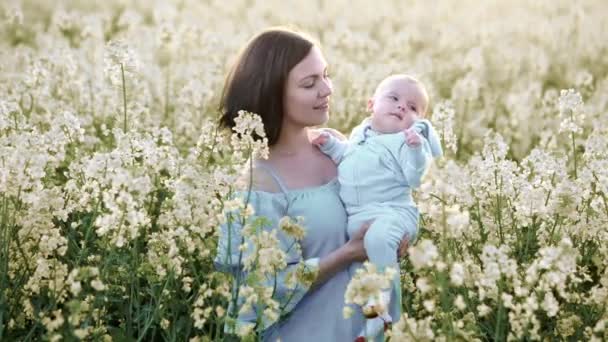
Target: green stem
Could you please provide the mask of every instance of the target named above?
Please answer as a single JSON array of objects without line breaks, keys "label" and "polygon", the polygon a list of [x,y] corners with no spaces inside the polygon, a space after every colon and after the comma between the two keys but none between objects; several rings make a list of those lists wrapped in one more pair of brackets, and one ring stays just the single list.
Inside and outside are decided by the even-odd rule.
[{"label": "green stem", "polygon": [[502,288],[501,280],[499,280],[499,284],[498,285],[499,288],[498,293],[499,299],[498,306],[498,311],[496,321],[495,330],[494,341],[500,341],[501,336],[501,332],[502,318],[504,310],[504,305],[503,305],[501,296]]},{"label": "green stem", "polygon": [[124,67],[122,63],[120,63],[122,82],[123,103],[123,130],[126,134],[127,130],[127,102],[126,83],[125,76]]},{"label": "green stem", "polygon": [[[608,201],[603,191],[597,191],[597,193],[602,199],[604,205],[604,209],[607,216],[608,216]],[[592,172],[593,176],[597,183],[600,183],[600,181],[598,177],[595,172]]]},{"label": "green stem", "polygon": [[574,177],[576,180],[577,176],[577,160],[576,149],[575,138],[574,133],[571,133],[572,149],[573,154],[574,172]]},{"label": "green stem", "polygon": [[502,219],[501,200],[501,195],[497,193],[496,198],[496,218],[498,225],[500,242],[504,244],[503,233]]},{"label": "green stem", "polygon": [[140,335],[137,341],[139,342],[143,340],[145,336],[145,334],[152,324],[160,308],[162,297],[163,292],[165,291],[169,282],[169,281],[172,274],[167,276],[167,278],[164,283],[162,290],[160,292],[159,298],[157,299],[157,303],[155,306],[153,311],[146,322],[144,327],[142,331],[137,333]]},{"label": "green stem", "polygon": [[8,278],[9,262],[10,257],[9,254],[10,251],[9,246],[9,229],[7,217],[8,208],[7,201],[4,194],[2,194],[2,202],[0,202],[2,206],[0,213],[0,227],[2,234],[2,238],[0,241],[0,245],[3,250],[0,256],[1,269],[0,276],[0,308],[2,308],[0,311],[0,339],[2,339],[4,332],[4,318],[5,308],[8,308],[8,304],[4,294],[9,294],[8,288],[9,284]]},{"label": "green stem", "polygon": [[101,201],[101,200],[96,203],[95,209],[86,227],[84,237],[82,241],[82,248],[80,251],[76,265],[80,266],[83,261],[85,256],[87,256],[88,242],[93,227],[100,208],[99,209]]},{"label": "green stem", "polygon": [[[230,313],[230,317],[235,318],[238,316],[238,302],[240,291],[241,273],[238,269],[236,276],[236,292],[232,299],[232,312]],[[246,200],[244,205],[244,209],[246,209],[250,201],[253,184],[253,155],[251,145],[249,148],[249,177],[248,192]],[[232,246],[230,246],[231,240],[231,226],[228,222],[228,256],[230,264],[232,264],[231,259],[231,250]],[[239,269],[242,262],[243,254],[240,250],[238,261]],[[245,227],[245,218],[241,217],[241,227]],[[244,243],[244,238],[242,235],[240,243]]]},{"label": "green stem", "polygon": [[560,215],[559,214],[555,214],[554,218],[555,220],[553,226],[552,226],[550,234],[550,238],[552,243],[554,242],[554,234],[555,230],[559,223],[560,217]]},{"label": "green stem", "polygon": [[164,115],[165,123],[167,122],[169,114],[169,103],[170,83],[170,67],[169,69],[170,63],[167,67],[166,71],[165,80],[166,85],[165,90],[165,102]]}]

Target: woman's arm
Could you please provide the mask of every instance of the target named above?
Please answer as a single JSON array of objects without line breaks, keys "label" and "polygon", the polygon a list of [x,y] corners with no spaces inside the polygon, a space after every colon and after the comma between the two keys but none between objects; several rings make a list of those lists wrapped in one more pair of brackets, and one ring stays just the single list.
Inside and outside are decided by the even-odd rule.
[{"label": "woman's arm", "polygon": [[348,242],[325,257],[319,260],[319,267],[317,277],[313,283],[312,287],[315,287],[323,283],[339,272],[347,267],[354,261],[362,262],[367,259],[367,256],[364,248],[363,241],[365,233],[370,228],[370,222],[363,224],[359,230]]},{"label": "woman's arm", "polygon": [[[348,242],[319,261],[317,278],[315,280],[312,285],[313,288],[323,283],[329,279],[334,275],[350,265],[353,262],[362,262],[368,259],[363,245],[364,237],[371,224],[371,220],[370,222],[364,223],[359,230]],[[398,258],[403,257],[407,251],[408,245],[409,245],[407,236],[404,236],[399,246],[398,253]]]}]

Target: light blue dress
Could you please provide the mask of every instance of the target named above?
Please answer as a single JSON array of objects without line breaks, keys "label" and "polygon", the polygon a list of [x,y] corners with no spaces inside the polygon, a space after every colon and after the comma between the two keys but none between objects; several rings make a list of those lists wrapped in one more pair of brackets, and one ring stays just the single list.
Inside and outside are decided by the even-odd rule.
[{"label": "light blue dress", "polygon": [[[296,266],[301,258],[312,264],[347,243],[346,230],[347,216],[343,205],[339,197],[339,187],[337,178],[321,186],[296,189],[287,189],[277,174],[266,163],[260,162],[256,165],[267,170],[280,187],[281,192],[274,193],[261,191],[251,191],[250,202],[254,208],[256,215],[264,216],[272,222],[272,227],[276,227],[281,217],[286,216],[294,217],[301,216],[305,219],[306,235],[302,242],[302,255],[288,255],[288,270]],[[345,268],[324,283],[312,289],[299,285],[296,292],[287,289],[281,281],[277,284],[278,293],[294,295],[289,302],[288,310],[290,314],[285,320],[268,324],[263,337],[263,341],[276,341],[279,337],[281,341],[353,341],[363,326],[363,317],[358,310],[349,320],[343,318],[344,296],[350,278],[349,272]],[[240,228],[233,225],[229,235],[227,225],[221,226],[217,255],[215,261],[216,267],[224,271],[236,274],[243,271],[236,262],[241,238],[239,232]],[[248,312],[238,316],[239,322],[255,322],[255,312]],[[284,235],[278,235],[284,246],[290,245],[291,241]],[[232,262],[227,261],[230,253]]]},{"label": "light blue dress", "polygon": [[[349,141],[341,141],[326,133],[327,141],[320,147],[321,151],[331,157],[338,166],[338,177],[341,188],[340,196],[345,205],[348,215],[347,231],[350,238],[365,221],[374,220],[364,239],[364,245],[370,262],[382,269],[389,267],[398,268],[397,251],[401,240],[405,237],[411,242],[417,237],[419,212],[412,197],[412,190],[418,187],[433,158],[442,155],[441,145],[437,134],[428,120],[417,120],[412,127],[422,137],[420,146],[412,147],[406,144],[404,133],[380,134],[371,129],[371,119],[367,118],[353,130]],[[395,323],[401,315],[401,295],[399,277],[398,274],[393,281],[389,313]],[[361,265],[353,264],[351,274]]]}]

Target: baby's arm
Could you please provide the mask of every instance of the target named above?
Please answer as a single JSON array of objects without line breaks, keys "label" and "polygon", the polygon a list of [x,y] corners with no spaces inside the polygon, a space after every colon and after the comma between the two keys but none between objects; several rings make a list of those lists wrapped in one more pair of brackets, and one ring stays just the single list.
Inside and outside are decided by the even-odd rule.
[{"label": "baby's arm", "polygon": [[322,131],[319,136],[312,140],[312,143],[320,149],[323,153],[327,155],[337,164],[339,164],[343,157],[349,145],[348,141],[343,141],[337,138],[332,134],[326,131]]},{"label": "baby's arm", "polygon": [[418,187],[433,158],[442,155],[441,146],[434,130],[427,120],[418,120],[413,124],[411,128],[404,132],[405,139],[405,143],[402,147],[400,153],[400,160],[403,171],[408,183],[412,187]]}]

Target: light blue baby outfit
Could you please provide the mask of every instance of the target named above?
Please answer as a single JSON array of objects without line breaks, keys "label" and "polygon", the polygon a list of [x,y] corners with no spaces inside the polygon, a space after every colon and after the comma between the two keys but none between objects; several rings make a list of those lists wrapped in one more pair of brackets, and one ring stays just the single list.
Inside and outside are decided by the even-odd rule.
[{"label": "light blue baby outfit", "polygon": [[[305,220],[306,235],[301,243],[302,254],[289,252],[287,270],[282,271],[276,286],[282,306],[287,303],[286,310],[290,315],[284,320],[277,322],[264,321],[265,329],[263,336],[264,341],[307,341],[353,341],[362,327],[364,320],[361,314],[355,315],[349,319],[343,319],[344,294],[351,277],[347,269],[340,271],[324,283],[313,289],[299,283],[295,291],[288,289],[284,281],[285,274],[293,269],[302,258],[309,264],[318,264],[318,260],[345,244],[347,240],[345,232],[347,217],[338,193],[339,187],[337,179],[321,186],[298,189],[287,189],[276,172],[267,163],[259,162],[257,166],[267,170],[280,187],[281,192],[273,193],[261,191],[252,191],[248,200],[255,210],[255,215],[267,217],[271,223],[266,229],[270,230],[278,227],[278,221],[284,216],[296,217],[301,215]],[[242,267],[238,262],[238,247],[241,243],[241,226],[235,223],[231,225],[225,224],[220,227],[220,234],[215,264],[218,269],[231,273],[235,276],[244,274]],[[239,315],[238,324],[254,323],[256,318],[255,309]],[[279,233],[279,238],[285,250],[295,241],[285,234]],[[248,193],[239,193],[244,199]],[[269,286],[274,285],[269,281]]]},{"label": "light blue baby outfit", "polygon": [[[329,134],[323,134],[329,139],[319,148],[338,164],[338,178],[340,185],[340,195],[348,214],[347,230],[349,239],[365,221],[374,220],[364,239],[364,244],[369,260],[381,269],[388,267],[398,268],[397,251],[402,238],[406,236],[410,243],[417,237],[419,213],[412,197],[412,189],[419,187],[422,178],[434,157],[442,155],[441,143],[436,132],[428,120],[418,120],[411,126],[422,138],[422,143],[417,147],[407,146],[404,132],[389,134],[380,134],[371,129],[371,121],[368,117],[352,131],[349,141],[341,141]],[[401,315],[401,297],[399,275],[393,282],[389,312],[395,323]],[[352,264],[351,274],[362,265]]]}]

